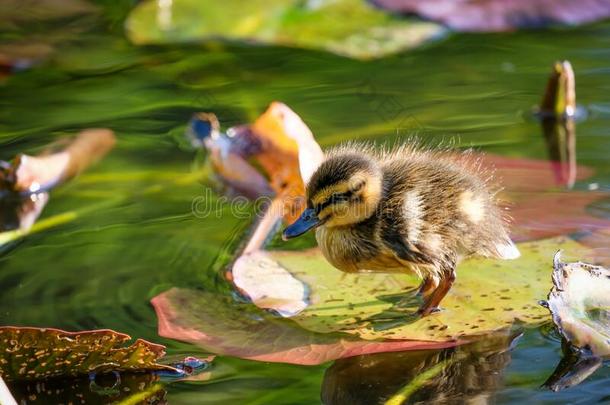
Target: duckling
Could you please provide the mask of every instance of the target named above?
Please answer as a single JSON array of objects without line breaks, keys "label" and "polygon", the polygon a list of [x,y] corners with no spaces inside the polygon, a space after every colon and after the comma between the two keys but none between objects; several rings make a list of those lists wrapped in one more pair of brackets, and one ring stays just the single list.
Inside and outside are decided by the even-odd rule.
[{"label": "duckling", "polygon": [[491,176],[485,174],[467,152],[458,156],[417,146],[402,146],[389,150],[377,151],[370,146],[351,143],[331,150],[311,177],[306,187],[306,208],[298,219],[284,230],[282,236],[285,241],[316,228],[316,240],[326,259],[336,268],[345,272],[406,272],[418,275],[422,280],[419,290],[424,302],[417,312],[423,317],[435,311],[455,281],[457,262],[465,257],[475,255],[504,259],[515,259],[521,255],[507,234],[507,220],[499,207]]}]

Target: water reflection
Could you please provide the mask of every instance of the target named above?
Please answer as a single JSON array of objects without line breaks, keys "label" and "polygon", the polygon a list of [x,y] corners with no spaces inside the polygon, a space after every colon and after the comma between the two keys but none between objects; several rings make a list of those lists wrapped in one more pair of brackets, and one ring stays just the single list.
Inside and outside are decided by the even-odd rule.
[{"label": "water reflection", "polygon": [[566,119],[544,118],[541,122],[542,129],[555,178],[556,183],[570,189],[575,185],[577,171],[576,158],[576,142],[575,123],[573,119]]},{"label": "water reflection", "polygon": [[159,405],[166,404],[166,391],[159,382],[159,377],[152,373],[131,373],[118,376],[113,374],[106,374],[88,378],[58,379],[39,381],[14,383],[10,385],[11,392],[19,404],[29,405],[44,404],[103,404],[116,403],[124,400],[128,403],[145,403],[151,405]]},{"label": "water reflection", "polygon": [[36,220],[42,211],[48,200],[48,193],[39,193],[25,196],[21,196],[16,194],[11,194],[0,198],[0,233],[18,229],[24,231],[29,230]]},{"label": "water reflection", "polygon": [[[484,404],[493,402],[493,393],[503,385],[503,371],[510,361],[511,356],[510,351],[518,335],[505,333],[491,336],[469,344],[442,350],[423,350],[358,356],[336,361],[325,373],[322,388],[321,397],[324,404],[329,405],[349,404],[358,405],[383,404],[390,400],[396,403],[471,403]],[[440,363],[447,365],[435,373],[433,368]]]}]

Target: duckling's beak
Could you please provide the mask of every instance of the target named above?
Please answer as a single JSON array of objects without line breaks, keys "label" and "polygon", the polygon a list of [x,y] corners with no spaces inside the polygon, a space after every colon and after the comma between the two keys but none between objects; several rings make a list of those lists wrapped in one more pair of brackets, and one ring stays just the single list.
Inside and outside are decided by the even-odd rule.
[{"label": "duckling's beak", "polygon": [[316,227],[322,223],[316,214],[314,209],[310,208],[307,208],[296,221],[285,229],[282,234],[282,239],[287,240],[299,236],[303,234],[309,230]]}]

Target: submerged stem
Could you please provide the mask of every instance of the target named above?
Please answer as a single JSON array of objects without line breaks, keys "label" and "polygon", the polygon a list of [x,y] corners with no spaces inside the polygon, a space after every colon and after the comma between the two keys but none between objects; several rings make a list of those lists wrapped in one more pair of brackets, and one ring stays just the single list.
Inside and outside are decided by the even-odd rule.
[{"label": "submerged stem", "polygon": [[439,374],[446,367],[453,363],[454,359],[447,359],[433,366],[413,379],[399,390],[399,391],[386,401],[384,405],[400,405],[407,401],[410,396],[421,388],[430,380]]}]

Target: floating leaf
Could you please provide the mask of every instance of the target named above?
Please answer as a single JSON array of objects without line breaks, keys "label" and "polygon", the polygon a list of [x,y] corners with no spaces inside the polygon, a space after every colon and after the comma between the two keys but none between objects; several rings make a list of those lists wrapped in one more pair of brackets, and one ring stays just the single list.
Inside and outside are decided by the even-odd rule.
[{"label": "floating leaf", "polygon": [[592,249],[593,253],[592,262],[598,263],[605,266],[610,266],[610,227],[596,230],[595,231],[581,234],[578,239],[580,243]]},{"label": "floating leaf", "polygon": [[[49,199],[49,195],[46,191],[55,186],[70,179],[83,171],[91,164],[97,161],[107,154],[114,145],[115,137],[112,131],[107,129],[89,129],[81,132],[55,153],[45,153],[34,157],[23,154],[17,156],[12,163],[0,161],[0,246],[24,236],[30,232]],[[64,213],[53,219],[46,219],[51,223],[64,222],[75,217],[74,213]],[[38,226],[39,230],[46,226]]]},{"label": "floating leaf", "polygon": [[244,2],[236,0],[220,3],[213,1],[175,0],[171,2],[146,1],[137,5],[126,21],[127,36],[137,45],[201,41],[221,39],[291,46],[328,51],[354,58],[365,59],[381,57],[408,49],[440,36],[444,31],[442,27],[433,23],[403,19],[387,14],[361,0],[325,0],[313,2],[285,1],[281,0]]},{"label": "floating leaf", "polygon": [[458,31],[508,31],[521,28],[539,28],[556,24],[578,25],[604,19],[610,17],[610,2],[606,0],[585,0],[577,2],[569,0],[514,0],[510,1],[494,0],[437,0],[433,1],[419,0],[370,0],[375,4],[389,10],[405,13],[415,13],[423,17],[444,23],[451,28]]},{"label": "floating leaf", "polygon": [[[196,344],[211,352],[254,360],[300,364],[318,364],[335,359],[370,353],[451,347],[466,342],[466,338],[509,328],[515,323],[536,325],[547,320],[547,312],[536,304],[548,289],[547,258],[557,247],[582,253],[584,248],[572,240],[551,239],[544,241],[521,244],[522,259],[514,262],[500,262],[480,259],[466,261],[458,268],[458,281],[443,303],[444,311],[415,321],[410,314],[414,310],[394,304],[402,298],[409,297],[409,287],[415,286],[416,280],[406,275],[349,275],[332,268],[316,250],[301,252],[255,252],[248,255],[252,266],[260,259],[266,267],[272,259],[275,266],[281,266],[310,290],[311,305],[290,319],[282,319],[265,313],[248,304],[239,303],[231,298],[207,292],[174,288],[154,298],[152,302],[159,318],[159,335]],[[266,291],[270,303],[283,287],[282,282],[275,284],[273,279],[259,278],[259,291]],[[286,292],[280,292],[278,302],[286,303]],[[297,294],[293,299],[302,301],[301,291]],[[257,274],[258,269],[253,266],[250,270]]]},{"label": "floating leaf", "polygon": [[5,165],[0,171],[0,192],[5,191],[16,193],[36,193],[50,188],[77,175],[88,166],[100,159],[112,149],[115,143],[114,133],[108,129],[89,129],[81,132],[60,151],[55,153],[42,155],[34,157],[23,154],[17,156],[10,165]]},{"label": "floating leaf", "polygon": [[[251,268],[240,270],[258,274],[260,267],[280,266],[305,285],[309,295],[310,305],[291,319],[306,329],[319,333],[344,332],[367,340],[394,339],[428,341],[449,341],[488,333],[508,327],[515,322],[522,324],[538,324],[547,319],[546,312],[536,304],[548,289],[548,259],[559,247],[581,255],[586,249],[574,241],[562,238],[519,244],[523,257],[515,261],[501,261],[485,259],[468,259],[458,266],[458,280],[443,302],[443,312],[422,318],[413,315],[419,304],[417,299],[410,300],[419,282],[416,278],[400,274],[345,274],[332,267],[317,249],[295,252],[272,251],[249,254]],[[266,292],[267,300],[287,300],[282,285],[272,278],[260,278],[256,293]],[[301,292],[297,290],[295,301],[302,300]]]},{"label": "floating leaf", "polygon": [[609,197],[609,193],[601,191],[581,191],[557,190],[558,185],[568,185],[572,182],[585,180],[594,173],[590,168],[574,164],[568,177],[561,177],[562,168],[557,166],[558,162],[550,161],[506,157],[487,154],[480,156],[482,167],[488,170],[495,170],[498,183],[504,185],[503,197],[509,201],[508,212],[512,220],[511,233],[513,238],[518,241],[548,238],[578,232],[593,232],[610,227],[610,218],[593,215],[587,208],[593,203]]},{"label": "floating leaf", "polygon": [[460,341],[442,342],[424,342],[399,340],[385,341],[366,341],[344,334],[327,334],[313,333],[298,327],[292,320],[274,318],[249,304],[237,303],[233,298],[196,290],[173,288],[155,297],[151,300],[157,314],[159,327],[159,335],[195,344],[213,353],[260,361],[310,365],[321,364],[335,359],[371,353],[426,349],[438,349],[455,346]]},{"label": "floating leaf", "polygon": [[[11,195],[0,198],[0,235],[2,235],[7,231],[16,230],[27,231],[31,228],[39,216],[48,201],[48,193],[38,193],[23,197]],[[0,236],[0,244],[2,244],[2,236]]]},{"label": "floating leaf", "polygon": [[125,347],[125,343],[131,340],[130,336],[110,330],[71,332],[48,328],[18,327],[0,327],[0,376],[6,380],[38,380],[59,377],[72,377],[94,373],[104,373],[120,371],[139,372],[157,370],[180,374],[185,374],[180,368],[156,363],[165,353],[165,347],[139,339],[129,346]]},{"label": "floating leaf", "polygon": [[593,232],[610,227],[610,218],[597,217],[586,211],[587,207],[596,201],[608,197],[608,193],[602,192],[558,191],[549,191],[544,193],[511,193],[514,204],[511,208],[510,214],[513,219],[513,234],[516,240],[531,240],[578,232]]}]

